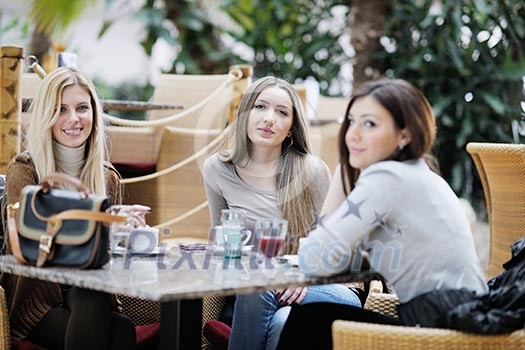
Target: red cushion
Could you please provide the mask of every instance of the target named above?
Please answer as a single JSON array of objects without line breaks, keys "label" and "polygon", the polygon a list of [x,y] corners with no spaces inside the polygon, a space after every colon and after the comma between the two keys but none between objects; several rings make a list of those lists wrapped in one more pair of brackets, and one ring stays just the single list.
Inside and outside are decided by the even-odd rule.
[{"label": "red cushion", "polygon": [[206,322],[203,331],[203,335],[216,349],[221,350],[228,350],[228,342],[231,331],[231,327],[224,323],[218,320],[210,320]]},{"label": "red cushion", "polygon": [[156,172],[156,163],[123,163],[113,162],[112,164],[118,171],[123,178],[129,178],[147,175]]},{"label": "red cushion", "polygon": [[[136,332],[136,336],[137,350],[150,350],[157,349],[158,342],[158,338],[160,333],[160,323],[155,323],[151,324],[145,325],[135,327]],[[11,342],[11,346],[13,350],[45,350],[45,348],[39,346],[27,340],[16,340],[12,339]]]},{"label": "red cushion", "polygon": [[46,349],[35,344],[27,340],[18,340],[12,339],[11,342],[11,349],[14,350],[46,350]]},{"label": "red cushion", "polygon": [[157,349],[158,340],[160,332],[160,323],[152,323],[154,324],[149,324],[135,327],[136,332],[136,336],[137,350],[142,350]]}]

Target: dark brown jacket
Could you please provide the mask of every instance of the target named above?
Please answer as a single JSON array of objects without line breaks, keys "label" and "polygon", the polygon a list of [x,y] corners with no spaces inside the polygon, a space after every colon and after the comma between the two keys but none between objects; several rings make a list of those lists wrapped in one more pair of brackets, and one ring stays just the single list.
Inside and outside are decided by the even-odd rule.
[{"label": "dark brown jacket", "polygon": [[[22,339],[28,336],[44,315],[52,308],[62,302],[62,293],[60,284],[6,274],[1,274],[0,283],[5,291],[9,312],[11,335],[14,339]],[[2,201],[2,208],[6,204],[16,203],[19,199],[22,189],[27,185],[37,185],[39,181],[36,169],[28,153],[20,153],[9,166],[7,170],[7,179],[5,191]],[[108,163],[105,167],[105,173],[108,196],[112,199],[113,203],[120,203],[122,190],[119,173]],[[6,251],[10,252],[9,243]]]}]

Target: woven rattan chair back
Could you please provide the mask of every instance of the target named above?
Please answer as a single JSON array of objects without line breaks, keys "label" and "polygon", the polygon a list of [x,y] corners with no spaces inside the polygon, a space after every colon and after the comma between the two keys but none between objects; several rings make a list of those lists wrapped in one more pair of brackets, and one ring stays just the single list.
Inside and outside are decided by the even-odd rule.
[{"label": "woven rattan chair back", "polygon": [[[153,209],[157,211],[158,222],[162,223],[177,217],[191,210],[206,201],[206,197],[201,168],[204,161],[218,149],[213,148],[197,159],[170,173],[158,178],[156,187],[158,202],[158,207]],[[163,135],[157,168],[160,171],[189,157],[205,147],[221,134],[221,130],[195,129],[172,127],[167,127]],[[207,238],[210,226],[208,206],[181,221],[168,226],[170,230],[170,237],[174,238],[178,237]]]},{"label": "woven rattan chair back", "polygon": [[159,302],[136,298],[123,295],[117,295],[118,300],[120,301],[122,310],[122,314],[126,315],[136,326],[149,324],[156,323],[160,322],[160,304]]},{"label": "woven rattan chair back", "polygon": [[[225,297],[221,296],[212,296],[208,297],[203,297],[202,324],[202,328],[203,330],[207,321],[212,320],[218,319],[225,304]],[[212,344],[202,335],[202,349],[208,349],[212,350],[214,348]]]},{"label": "woven rattan chair back", "polygon": [[490,278],[503,271],[502,264],[510,259],[510,245],[525,234],[525,145],[517,144],[468,143],[467,150],[473,159],[479,174],[484,191],[490,228],[490,256],[487,277]]},{"label": "woven rattan chair back", "polygon": [[[23,100],[30,99],[30,100],[34,98],[38,91],[43,80],[34,73],[23,73],[20,83],[20,95]],[[21,146],[24,147],[25,145],[24,137],[25,133],[24,131],[26,126],[29,122],[30,117],[30,113],[28,111],[21,113],[21,122],[22,132],[20,135],[21,138],[20,141]]]},{"label": "woven rattan chair back", "polygon": [[[179,74],[162,74],[155,88],[151,101],[155,103],[173,103],[182,105],[185,110],[194,106],[206,99],[219,87],[228,79],[228,75],[201,75]],[[224,127],[229,116],[233,93],[232,83],[224,88],[222,92],[210,100],[201,108],[187,116],[170,124],[170,126],[204,129],[220,129]],[[148,113],[149,119],[158,119],[182,112],[179,110],[153,110]]]}]

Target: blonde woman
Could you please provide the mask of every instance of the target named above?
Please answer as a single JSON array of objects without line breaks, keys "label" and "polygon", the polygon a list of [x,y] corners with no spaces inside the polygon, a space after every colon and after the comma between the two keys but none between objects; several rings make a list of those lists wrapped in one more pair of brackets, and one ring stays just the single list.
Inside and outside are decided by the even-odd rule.
[{"label": "blonde woman", "polygon": [[[242,98],[231,134],[232,146],[230,150],[214,155],[207,160],[204,166],[204,176],[212,226],[220,224],[221,209],[238,208],[246,211],[247,226],[252,228],[256,218],[283,218],[289,221],[289,231],[285,252],[295,254],[298,247],[298,240],[314,227],[329,186],[330,177],[328,168],[324,162],[311,154],[302,103],[295,89],[286,81],[272,77],[265,77],[254,82]],[[281,308],[292,303],[305,303],[317,301],[329,301],[352,305],[360,305],[359,299],[353,291],[341,285],[290,288],[251,295],[237,295],[235,304],[231,337],[229,343],[229,349],[257,349],[274,348],[284,321],[287,308]]]},{"label": "blonde woman", "polygon": [[[8,203],[18,202],[23,186],[39,184],[42,178],[52,172],[62,172],[79,178],[95,193],[108,195],[114,202],[120,202],[121,187],[119,174],[105,159],[105,138],[100,104],[93,84],[76,69],[59,68],[45,77],[32,106],[32,112],[25,136],[26,151],[18,155],[8,167],[7,174],[6,192],[3,198]],[[115,312],[115,301],[113,295],[15,276],[3,275],[1,281],[6,293],[9,306],[11,332],[14,339],[28,339],[39,345],[52,349],[133,349],[135,345],[135,328],[127,318]]]}]

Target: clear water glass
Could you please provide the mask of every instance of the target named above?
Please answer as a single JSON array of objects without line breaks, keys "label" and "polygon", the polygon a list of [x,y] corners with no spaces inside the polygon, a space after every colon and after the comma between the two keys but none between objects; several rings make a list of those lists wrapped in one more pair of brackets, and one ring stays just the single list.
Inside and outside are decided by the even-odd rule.
[{"label": "clear water glass", "polygon": [[108,211],[111,215],[122,216],[126,217],[126,223],[115,222],[111,224],[110,229],[109,251],[110,255],[110,264],[113,263],[116,256],[124,253],[128,250],[131,232],[137,227],[145,224],[145,210],[138,210],[132,205],[112,205]]},{"label": "clear water glass", "polygon": [[246,215],[244,210],[236,209],[224,209],[221,214],[222,232],[224,240],[224,258],[240,258],[242,255],[242,244],[246,237],[246,233],[243,230]]}]

